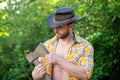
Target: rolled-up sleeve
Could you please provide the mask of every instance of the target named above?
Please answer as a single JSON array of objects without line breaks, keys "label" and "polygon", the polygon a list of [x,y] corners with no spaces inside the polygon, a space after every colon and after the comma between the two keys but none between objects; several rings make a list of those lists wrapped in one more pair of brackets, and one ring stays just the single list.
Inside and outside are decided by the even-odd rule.
[{"label": "rolled-up sleeve", "polygon": [[84,54],[81,58],[81,60],[80,63],[81,61],[81,66],[84,68],[87,74],[89,79],[91,78],[94,66],[94,50],[91,44],[90,44],[86,46],[85,45],[85,50]]}]

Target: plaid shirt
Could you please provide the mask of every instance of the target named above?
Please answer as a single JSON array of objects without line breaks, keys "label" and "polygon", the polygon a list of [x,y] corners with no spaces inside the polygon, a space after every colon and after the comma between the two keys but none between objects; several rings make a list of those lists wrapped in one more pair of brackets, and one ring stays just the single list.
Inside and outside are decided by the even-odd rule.
[{"label": "plaid shirt", "polygon": [[[68,50],[67,57],[66,55],[66,60],[73,63],[74,64],[78,66],[82,66],[85,70],[87,74],[89,79],[90,79],[91,76],[93,71],[94,64],[94,60],[93,55],[94,57],[94,51],[92,46],[89,42],[84,39],[80,37],[75,34],[74,35],[73,44]],[[49,51],[52,53],[54,53],[56,47],[58,42],[58,38],[57,40],[56,36],[54,37],[53,38],[49,40],[44,43],[45,46],[48,50]],[[50,65],[48,65],[47,67],[46,65],[47,73],[50,74],[51,74],[52,69]],[[78,80],[78,79],[74,77],[70,77],[70,80]],[[44,64],[46,64],[45,60],[44,59]]]}]

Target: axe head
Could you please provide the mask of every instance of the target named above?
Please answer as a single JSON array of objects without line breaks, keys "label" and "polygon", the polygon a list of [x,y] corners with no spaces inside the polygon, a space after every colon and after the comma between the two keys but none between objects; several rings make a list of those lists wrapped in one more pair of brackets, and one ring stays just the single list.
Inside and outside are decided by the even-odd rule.
[{"label": "axe head", "polygon": [[44,57],[47,53],[48,55],[48,52],[44,45],[41,43],[40,43],[34,51],[29,53],[29,54],[26,55],[26,58],[29,63],[33,63],[34,65],[38,65],[39,64],[39,60],[37,59],[40,57]]}]

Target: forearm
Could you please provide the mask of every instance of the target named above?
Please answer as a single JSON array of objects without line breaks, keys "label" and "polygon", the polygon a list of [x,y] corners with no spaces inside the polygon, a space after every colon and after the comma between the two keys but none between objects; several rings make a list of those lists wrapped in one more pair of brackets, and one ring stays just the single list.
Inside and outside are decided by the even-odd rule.
[{"label": "forearm", "polygon": [[80,66],[77,66],[71,63],[70,63],[61,57],[59,57],[58,60],[57,64],[60,65],[61,69],[62,68],[69,73],[69,75],[77,78],[81,80],[87,80],[88,78],[87,77],[87,73],[86,75],[85,69]]}]

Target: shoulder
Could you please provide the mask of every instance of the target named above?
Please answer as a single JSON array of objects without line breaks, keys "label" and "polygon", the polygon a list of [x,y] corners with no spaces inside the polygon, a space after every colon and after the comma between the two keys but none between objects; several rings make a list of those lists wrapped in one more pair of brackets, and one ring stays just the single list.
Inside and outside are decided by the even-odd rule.
[{"label": "shoulder", "polygon": [[83,45],[85,49],[86,48],[90,48],[91,50],[95,50],[94,49],[92,45],[89,41],[84,38],[81,37],[77,35],[75,35],[75,37],[78,43]]},{"label": "shoulder", "polygon": [[57,41],[56,37],[54,37],[44,42],[44,45],[49,52],[54,52],[56,43],[57,43]]},{"label": "shoulder", "polygon": [[47,41],[44,42],[44,45],[50,44],[49,45],[54,43],[56,40],[56,36],[55,36],[53,37],[52,38],[47,40]]},{"label": "shoulder", "polygon": [[55,35],[54,37],[53,37],[50,39],[49,39],[43,43],[46,48],[48,49],[54,47],[57,41],[57,39]]}]

